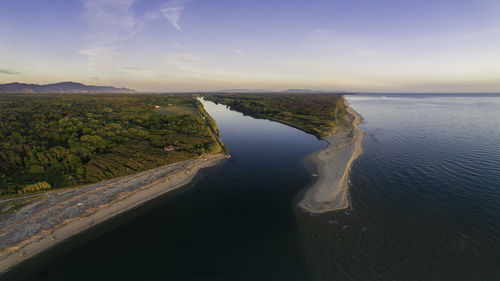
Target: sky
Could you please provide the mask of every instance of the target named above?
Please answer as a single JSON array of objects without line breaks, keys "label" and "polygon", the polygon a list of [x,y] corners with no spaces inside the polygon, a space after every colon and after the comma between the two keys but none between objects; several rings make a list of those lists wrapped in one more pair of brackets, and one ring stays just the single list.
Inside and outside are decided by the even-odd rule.
[{"label": "sky", "polygon": [[281,90],[293,88],[340,91],[385,92],[500,92],[500,0],[268,0],[0,0],[0,83],[21,82],[44,84],[65,81],[73,81],[88,84],[127,87],[142,91],[208,91],[226,89],[254,89]]}]

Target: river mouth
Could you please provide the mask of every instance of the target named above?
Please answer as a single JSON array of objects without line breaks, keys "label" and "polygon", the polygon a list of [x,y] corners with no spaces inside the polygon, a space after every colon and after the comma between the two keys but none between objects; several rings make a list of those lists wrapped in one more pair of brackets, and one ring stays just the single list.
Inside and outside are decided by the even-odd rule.
[{"label": "river mouth", "polygon": [[222,140],[230,148],[232,157],[222,165],[204,170],[189,187],[161,197],[110,222],[105,230],[85,233],[88,237],[75,238],[73,247],[58,246],[52,255],[41,256],[1,277],[7,280],[138,280],[461,280],[497,280],[500,275],[500,195],[499,191],[500,135],[500,96],[383,95],[348,97],[349,102],[365,119],[360,128],[367,133],[363,142],[364,153],[352,164],[349,189],[351,205],[345,210],[322,214],[309,214],[295,205],[311,180],[312,171],[305,169],[300,162],[306,155],[324,148],[326,144],[310,135],[274,122],[254,119],[206,101],[205,107],[218,123]]}]

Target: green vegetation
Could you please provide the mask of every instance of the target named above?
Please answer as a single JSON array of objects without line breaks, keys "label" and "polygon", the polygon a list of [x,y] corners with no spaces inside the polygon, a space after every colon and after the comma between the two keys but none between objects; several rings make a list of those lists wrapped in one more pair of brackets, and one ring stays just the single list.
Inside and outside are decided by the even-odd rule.
[{"label": "green vegetation", "polygon": [[169,104],[166,106],[156,110],[156,112],[160,114],[173,115],[189,115],[197,117],[199,114],[197,108],[196,108],[192,106],[186,106]]},{"label": "green vegetation", "polygon": [[[96,182],[200,156],[209,153],[219,153],[221,148],[207,125],[214,122],[206,112],[200,113],[203,108],[195,98],[186,96],[112,94],[86,95],[55,94],[51,95],[33,94],[1,94],[0,99],[0,195],[22,194],[56,188],[72,186]],[[164,151],[164,146],[175,146],[174,151]]]},{"label": "green vegetation", "polygon": [[197,106],[198,111],[201,115],[201,119],[202,118],[207,121],[210,127],[214,130],[216,135],[219,136],[219,132],[218,127],[216,122],[206,111],[203,106],[201,102],[198,101]]},{"label": "green vegetation", "polygon": [[23,194],[28,193],[45,190],[47,190],[51,189],[51,185],[49,183],[45,182],[38,182],[33,184],[27,185],[18,191],[19,194]]},{"label": "green vegetation", "polygon": [[232,109],[236,110],[254,117],[274,120],[299,129],[319,137],[327,136],[349,125],[348,115],[343,96],[338,94],[218,94],[205,97],[209,100],[227,105]]}]

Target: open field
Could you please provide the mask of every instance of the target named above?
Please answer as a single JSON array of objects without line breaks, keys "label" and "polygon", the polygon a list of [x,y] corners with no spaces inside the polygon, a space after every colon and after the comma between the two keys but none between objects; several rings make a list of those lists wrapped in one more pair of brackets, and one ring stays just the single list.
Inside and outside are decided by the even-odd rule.
[{"label": "open field", "polygon": [[170,105],[157,109],[154,111],[160,114],[181,115],[189,115],[194,117],[198,117],[199,115],[198,110],[195,108],[191,106]]}]

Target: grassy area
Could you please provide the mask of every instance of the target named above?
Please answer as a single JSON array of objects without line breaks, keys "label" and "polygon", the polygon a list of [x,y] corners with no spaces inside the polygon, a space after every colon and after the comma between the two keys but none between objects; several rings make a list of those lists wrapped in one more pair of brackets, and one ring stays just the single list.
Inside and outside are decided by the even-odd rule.
[{"label": "grassy area", "polygon": [[160,114],[175,115],[188,115],[196,117],[199,117],[198,109],[192,106],[182,106],[169,104],[169,105],[155,109],[155,113],[156,112]]},{"label": "grassy area", "polygon": [[[91,95],[65,94],[46,95],[42,94],[0,94],[0,197],[10,197],[16,194],[26,194],[91,183],[129,174],[197,157],[204,154],[219,153],[221,149],[205,120],[210,117],[210,123],[216,124],[205,111],[205,116],[199,115],[200,104],[194,97],[170,95],[109,94]],[[165,146],[174,146],[174,151],[164,151]]]},{"label": "grassy area", "polygon": [[299,129],[312,134],[318,137],[324,137],[350,125],[343,96],[336,94],[218,94],[205,97],[209,100],[227,105],[232,109],[236,110],[254,117],[274,120]]}]

